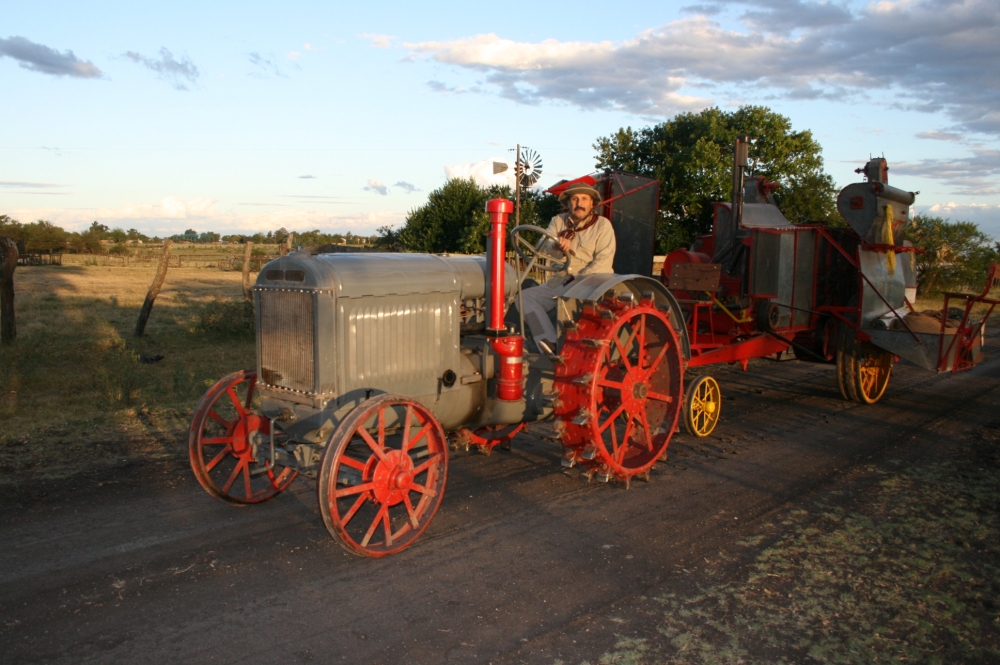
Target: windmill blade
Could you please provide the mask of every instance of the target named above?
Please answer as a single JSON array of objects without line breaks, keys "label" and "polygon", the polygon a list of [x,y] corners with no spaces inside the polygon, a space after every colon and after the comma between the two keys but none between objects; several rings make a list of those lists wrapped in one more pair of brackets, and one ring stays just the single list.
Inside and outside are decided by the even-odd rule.
[{"label": "windmill blade", "polygon": [[538,152],[528,147],[523,147],[518,159],[519,173],[520,177],[519,180],[523,186],[530,186],[536,183],[539,179],[542,173],[542,158]]}]

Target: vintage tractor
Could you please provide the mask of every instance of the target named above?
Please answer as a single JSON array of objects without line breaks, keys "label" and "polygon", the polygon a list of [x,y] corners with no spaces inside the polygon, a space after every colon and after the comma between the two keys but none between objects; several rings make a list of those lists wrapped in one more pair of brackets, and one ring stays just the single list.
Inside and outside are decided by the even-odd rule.
[{"label": "vintage tractor", "polygon": [[[658,182],[629,174],[607,173],[583,179],[605,192],[603,213],[612,220],[619,243],[613,273],[577,278],[557,305],[556,316],[560,339],[556,349],[526,348],[516,302],[524,279],[536,265],[556,271],[562,258],[539,227],[516,227],[510,243],[525,262],[507,263],[507,225],[512,203],[499,198],[486,204],[491,222],[487,256],[291,253],[265,265],[253,289],[257,324],[257,369],[234,372],[211,387],[196,407],[189,434],[190,460],[198,481],[213,496],[236,505],[259,503],[285,490],[300,473],[317,479],[319,509],[329,532],[346,551],[365,556],[383,556],[404,550],[426,529],[442,502],[452,445],[475,445],[485,452],[506,443],[527,423],[551,419],[553,436],[562,444],[564,466],[581,466],[588,479],[623,483],[649,478],[651,467],[663,457],[683,415],[689,430],[702,437],[716,427],[721,405],[719,385],[705,374],[684,385],[686,368],[780,354],[791,348],[799,358],[838,363],[842,391],[847,398],[874,401],[883,393],[893,356],[932,359],[930,337],[938,339],[937,371],[960,369],[978,358],[983,327],[967,323],[971,305],[984,299],[970,296],[961,325],[949,338],[907,330],[902,311],[906,269],[888,270],[887,251],[908,252],[907,247],[868,233],[875,220],[904,219],[906,195],[875,178],[842,196],[854,232],[788,223],[768,199],[768,183],[744,176],[746,143],[737,143],[732,203],[716,205],[716,229],[692,248],[668,255],[663,281],[652,276]],[[901,339],[916,339],[922,357]]]}]

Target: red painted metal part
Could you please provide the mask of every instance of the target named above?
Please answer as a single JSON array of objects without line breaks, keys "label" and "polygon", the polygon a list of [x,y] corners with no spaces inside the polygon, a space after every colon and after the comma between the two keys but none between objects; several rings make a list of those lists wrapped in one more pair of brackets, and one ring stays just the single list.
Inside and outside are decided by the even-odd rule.
[{"label": "red painted metal part", "polygon": [[506,401],[518,401],[522,398],[523,388],[523,337],[515,335],[492,339],[491,346],[498,356],[499,368],[496,372],[497,384],[496,392],[498,399]]},{"label": "red painted metal part", "polygon": [[362,403],[336,428],[324,450],[317,489],[321,513],[328,531],[345,550],[362,556],[379,557],[397,553],[415,542],[431,522],[441,503],[447,479],[448,446],[444,431],[432,413],[418,401],[399,395],[385,394]]},{"label": "red painted metal part", "polygon": [[472,445],[478,446],[482,452],[487,454],[498,445],[504,446],[526,427],[526,423],[518,423],[514,424],[489,426],[474,430],[462,429],[458,431],[458,442],[467,446]]},{"label": "red painted metal part", "polygon": [[590,474],[627,481],[634,476],[645,473],[664,454],[677,425],[682,404],[683,382],[683,360],[677,336],[666,315],[646,299],[637,303],[607,299],[585,308],[576,326],[567,331],[556,373],[555,388],[559,396],[555,403],[556,429],[562,440],[566,462],[585,466]]},{"label": "red painted metal part", "polygon": [[[994,262],[989,268],[984,289],[980,294],[946,293],[942,309],[941,328],[937,357],[938,371],[945,371],[947,364],[947,359],[957,345],[955,361],[951,371],[954,373],[971,368],[975,363],[972,357],[972,352],[976,345],[976,338],[981,335],[986,321],[990,316],[1000,300],[987,298],[990,289],[1000,286],[1000,264]],[[945,326],[951,299],[965,299],[965,305],[962,319],[955,334],[946,337],[951,337],[950,343],[945,347]],[[974,306],[979,303],[988,304],[989,308],[982,316],[977,324],[970,324],[969,318]]]},{"label": "red painted metal part", "polygon": [[490,218],[489,251],[490,284],[489,293],[489,318],[487,329],[495,333],[504,331],[505,279],[506,225],[508,216],[514,209],[514,204],[506,199],[492,199],[486,203],[486,210]]},{"label": "red painted metal part", "polygon": [[271,498],[288,487],[297,476],[297,472],[289,468],[276,465],[269,469],[258,462],[270,463],[265,452],[271,431],[269,419],[253,411],[257,373],[253,370],[241,370],[224,377],[206,392],[196,408],[189,431],[189,457],[196,479],[209,494],[225,502],[238,505],[258,503]]},{"label": "red painted metal part", "polygon": [[687,367],[695,367],[726,362],[734,362],[764,357],[785,351],[790,346],[786,342],[769,335],[758,335],[748,339],[736,342],[692,356]]}]

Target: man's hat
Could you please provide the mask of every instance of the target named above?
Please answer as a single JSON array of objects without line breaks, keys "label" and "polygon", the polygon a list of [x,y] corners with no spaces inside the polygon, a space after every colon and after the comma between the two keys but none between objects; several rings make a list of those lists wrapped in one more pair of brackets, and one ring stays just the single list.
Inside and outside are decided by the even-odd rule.
[{"label": "man's hat", "polygon": [[578,182],[570,185],[559,195],[559,201],[565,201],[571,196],[575,194],[586,194],[591,196],[596,207],[601,201],[601,196],[597,189],[583,182]]}]

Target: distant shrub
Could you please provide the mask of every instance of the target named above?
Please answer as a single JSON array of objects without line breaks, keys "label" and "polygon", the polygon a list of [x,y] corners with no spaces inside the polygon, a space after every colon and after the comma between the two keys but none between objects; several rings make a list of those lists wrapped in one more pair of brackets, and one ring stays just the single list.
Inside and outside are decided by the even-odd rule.
[{"label": "distant shrub", "polygon": [[97,390],[106,398],[109,403],[129,406],[138,400],[142,388],[143,380],[139,365],[139,357],[135,352],[122,343],[115,343],[108,350],[101,364],[94,375]]},{"label": "distant shrub", "polygon": [[227,336],[253,337],[255,333],[255,319],[253,303],[241,297],[217,298],[203,304],[199,307],[197,328],[199,332]]}]

